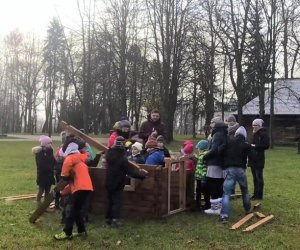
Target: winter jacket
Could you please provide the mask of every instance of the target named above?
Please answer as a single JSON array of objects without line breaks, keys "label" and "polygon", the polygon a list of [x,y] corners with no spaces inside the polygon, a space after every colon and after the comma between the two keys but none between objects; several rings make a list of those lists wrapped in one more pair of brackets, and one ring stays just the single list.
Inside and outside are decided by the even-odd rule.
[{"label": "winter jacket", "polygon": [[51,186],[51,185],[55,184],[54,173],[54,167],[56,163],[53,153],[53,149],[39,146],[32,148],[32,151],[35,156],[36,163],[37,169],[37,175],[36,182],[38,186],[47,187]]},{"label": "winter jacket", "polygon": [[209,140],[208,149],[207,153],[204,157],[205,162],[206,160],[207,165],[222,166],[224,157],[219,150],[226,145],[228,140],[227,133],[227,125],[222,122],[218,122],[220,123],[216,123],[216,124],[212,131],[211,136],[211,140]]},{"label": "winter jacket", "polygon": [[237,167],[246,168],[247,159],[248,153],[249,153],[251,149],[251,145],[247,143],[246,144],[245,137],[242,135],[238,135],[233,138],[234,139],[229,139],[228,143],[224,149],[224,162],[223,166],[224,168],[231,167]]},{"label": "winter jacket", "polygon": [[201,180],[202,183],[205,183],[206,181],[207,165],[203,158],[204,158],[204,155],[208,152],[206,151],[201,151],[203,152],[199,152],[197,156],[197,161],[195,173],[195,179],[197,180]]},{"label": "winter jacket", "polygon": [[107,166],[106,185],[106,189],[110,192],[118,190],[122,190],[124,188],[126,179],[126,175],[128,175],[133,178],[144,179],[145,175],[135,168],[129,164],[128,160],[125,156],[125,151],[119,148],[112,148],[107,150],[106,157]]},{"label": "winter jacket", "polygon": [[229,139],[233,139],[236,131],[240,126],[239,123],[235,123],[233,126],[229,126],[228,124],[228,135]]},{"label": "winter jacket", "polygon": [[165,139],[166,137],[165,127],[164,125],[161,121],[159,118],[159,120],[155,122],[151,120],[151,115],[149,114],[147,118],[148,118],[148,120],[142,123],[140,129],[139,133],[139,137],[143,139],[144,143],[145,144],[148,138],[154,130],[157,132],[157,136],[162,135]]},{"label": "winter jacket", "polygon": [[70,154],[65,158],[62,169],[61,176],[64,179],[72,179],[69,185],[70,185],[71,191],[73,193],[77,191],[85,190],[86,191],[93,191],[93,187],[88,168],[85,162],[88,158],[88,154],[76,153],[74,154]]},{"label": "winter jacket", "polygon": [[164,157],[168,158],[172,157],[171,156],[168,149],[164,146],[165,147],[158,149],[161,151],[163,151],[164,155]]},{"label": "winter jacket", "polygon": [[252,143],[250,144],[255,144],[255,147],[253,148],[249,154],[248,159],[248,165],[256,169],[262,169],[264,168],[265,160],[265,150],[269,148],[269,137],[266,128],[262,128],[257,131],[257,132],[253,134]]},{"label": "winter jacket", "polygon": [[139,153],[140,154],[134,155],[130,154],[132,155],[128,156],[128,160],[131,161],[132,161],[138,164],[145,164],[145,157]]},{"label": "winter jacket", "polygon": [[155,151],[150,152],[146,160],[145,164],[150,165],[159,165],[163,166],[164,164],[164,160],[165,156],[163,151],[161,150],[155,149]]}]

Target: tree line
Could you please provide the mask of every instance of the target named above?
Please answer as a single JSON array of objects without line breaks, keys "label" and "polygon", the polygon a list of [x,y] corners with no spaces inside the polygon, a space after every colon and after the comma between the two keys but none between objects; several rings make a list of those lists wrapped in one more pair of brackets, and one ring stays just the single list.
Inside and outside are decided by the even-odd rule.
[{"label": "tree line", "polygon": [[242,106],[253,98],[259,95],[260,117],[264,118],[264,94],[266,86],[270,86],[272,94],[276,77],[294,78],[299,67],[300,38],[299,34],[300,8],[297,0],[109,0],[100,3],[95,0],[77,0],[77,5],[79,21],[74,29],[66,28],[58,17],[53,17],[47,29],[47,36],[43,39],[32,34],[23,34],[17,30],[13,30],[1,41],[0,70],[0,125],[3,133],[14,132],[22,132],[33,133],[37,132],[38,108],[43,105],[46,119],[41,130],[50,135],[58,130],[59,121],[63,120],[96,134],[108,132],[114,123],[122,116],[128,116],[136,130],[145,114],[154,108],[159,108],[168,133],[168,139],[172,141],[174,125],[185,126],[189,120],[193,131],[196,135],[199,117],[205,117],[205,125],[208,125],[216,110],[226,111],[233,104],[237,106],[238,118],[242,123]]}]

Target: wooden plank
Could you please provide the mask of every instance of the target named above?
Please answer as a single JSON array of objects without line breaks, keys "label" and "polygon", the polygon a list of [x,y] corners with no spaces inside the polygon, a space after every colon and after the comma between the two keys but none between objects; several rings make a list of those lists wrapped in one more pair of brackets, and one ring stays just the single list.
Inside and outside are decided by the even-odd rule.
[{"label": "wooden plank", "polygon": [[5,201],[13,201],[24,200],[36,198],[36,194],[32,195],[31,195],[19,197],[9,198],[5,199]]},{"label": "wooden plank", "polygon": [[262,219],[254,224],[250,225],[250,226],[243,230],[243,232],[251,232],[253,231],[259,227],[261,227],[261,226],[266,224],[271,221],[274,217],[274,215],[270,215]]},{"label": "wooden plank", "polygon": [[[30,223],[35,223],[38,218],[44,213],[54,199],[55,198],[53,194],[55,192],[51,191],[47,196],[45,196],[44,200],[40,205],[33,213],[30,217],[29,220]],[[59,191],[63,190],[63,189],[68,183],[64,181],[60,181],[56,186],[54,189],[55,190]]]},{"label": "wooden plank", "polygon": [[240,220],[236,223],[233,225],[232,225],[231,229],[235,230],[236,229],[237,229],[244,224],[249,221],[254,217],[254,213],[251,213],[247,215]]},{"label": "wooden plank", "polygon": [[22,197],[32,196],[36,196],[36,194],[21,194],[23,195],[18,195],[10,196],[0,197],[0,201],[2,199],[6,199],[4,200],[9,199],[10,199]]},{"label": "wooden plank", "polygon": [[260,218],[264,218],[267,216],[259,212],[255,212],[255,215]]},{"label": "wooden plank", "polygon": [[[107,151],[108,149],[108,147],[94,139],[90,137],[84,133],[72,126],[67,124],[65,121],[61,121],[60,126],[64,129],[78,137],[82,138],[84,140],[92,146],[101,151]],[[138,169],[140,169],[139,165],[131,161],[129,161],[130,165]]]}]

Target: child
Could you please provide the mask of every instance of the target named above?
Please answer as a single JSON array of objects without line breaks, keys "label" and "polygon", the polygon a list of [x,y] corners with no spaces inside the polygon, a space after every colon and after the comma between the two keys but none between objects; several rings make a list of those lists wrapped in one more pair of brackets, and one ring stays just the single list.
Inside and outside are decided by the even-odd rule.
[{"label": "child", "polygon": [[141,154],[141,150],[142,152],[143,147],[142,143],[138,142],[134,142],[136,143],[132,144],[131,149],[131,154],[128,158],[129,161],[132,161],[138,164],[143,164],[145,163],[145,159]]},{"label": "child", "polygon": [[166,148],[164,144],[165,144],[165,140],[163,136],[161,135],[160,134],[157,138],[157,142],[159,150],[163,151],[164,155],[164,157],[170,158],[171,157],[169,152],[167,148]]},{"label": "child", "polygon": [[186,170],[195,171],[195,165],[196,160],[194,156],[193,157],[194,145],[189,143],[190,144],[186,144],[182,150],[181,149],[182,154],[181,158],[187,159],[186,164]]},{"label": "child", "polygon": [[120,213],[122,197],[124,186],[125,186],[126,176],[127,174],[133,178],[144,179],[146,175],[147,171],[143,170],[138,170],[133,167],[129,164],[128,160],[125,155],[125,146],[124,148],[125,138],[118,136],[112,148],[108,149],[106,155],[107,168],[106,183],[107,196],[108,200],[105,222],[107,226],[118,227],[122,225],[120,221]]},{"label": "child", "polygon": [[72,233],[73,229],[74,222],[76,222],[78,232],[77,236],[87,236],[86,230],[84,222],[84,210],[90,195],[93,190],[93,186],[89,173],[88,168],[85,162],[88,156],[87,154],[81,154],[78,149],[78,145],[72,141],[67,147],[64,154],[65,158],[62,169],[61,176],[61,181],[68,181],[70,186],[71,192],[71,201],[69,209],[71,210],[66,214],[65,225],[62,233],[54,235],[55,240],[59,240],[72,239],[73,235]]},{"label": "child", "polygon": [[150,165],[164,165],[164,152],[158,149],[158,145],[156,140],[154,139],[148,139],[148,140],[145,145],[146,150],[148,154],[145,164]]},{"label": "child", "polygon": [[38,190],[36,198],[37,206],[39,206],[41,202],[41,199],[43,194],[43,192],[46,197],[48,195],[50,191],[51,185],[55,184],[54,173],[54,167],[56,162],[53,153],[52,143],[52,139],[47,136],[43,135],[39,138],[40,146],[32,148],[32,151],[35,156],[37,171],[37,177],[36,182],[38,186]]},{"label": "child", "polygon": [[[208,141],[206,140],[201,140],[197,143],[196,147],[198,151],[197,156],[197,163],[195,172],[196,186],[196,208],[199,209],[203,208],[203,210],[211,208],[210,207],[210,196],[208,188],[206,184],[206,178],[207,166],[203,158],[207,151],[208,147]],[[205,203],[203,207],[201,205],[201,194],[203,194]]]}]

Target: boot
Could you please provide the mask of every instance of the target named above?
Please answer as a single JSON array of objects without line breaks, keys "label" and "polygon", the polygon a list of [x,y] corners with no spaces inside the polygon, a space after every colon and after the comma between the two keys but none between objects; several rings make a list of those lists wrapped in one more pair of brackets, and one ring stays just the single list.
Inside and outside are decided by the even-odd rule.
[{"label": "boot", "polygon": [[210,200],[211,204],[211,208],[203,211],[206,213],[207,214],[211,214],[220,215],[222,205],[221,201],[222,203],[222,198],[217,198],[219,199],[212,199]]}]

